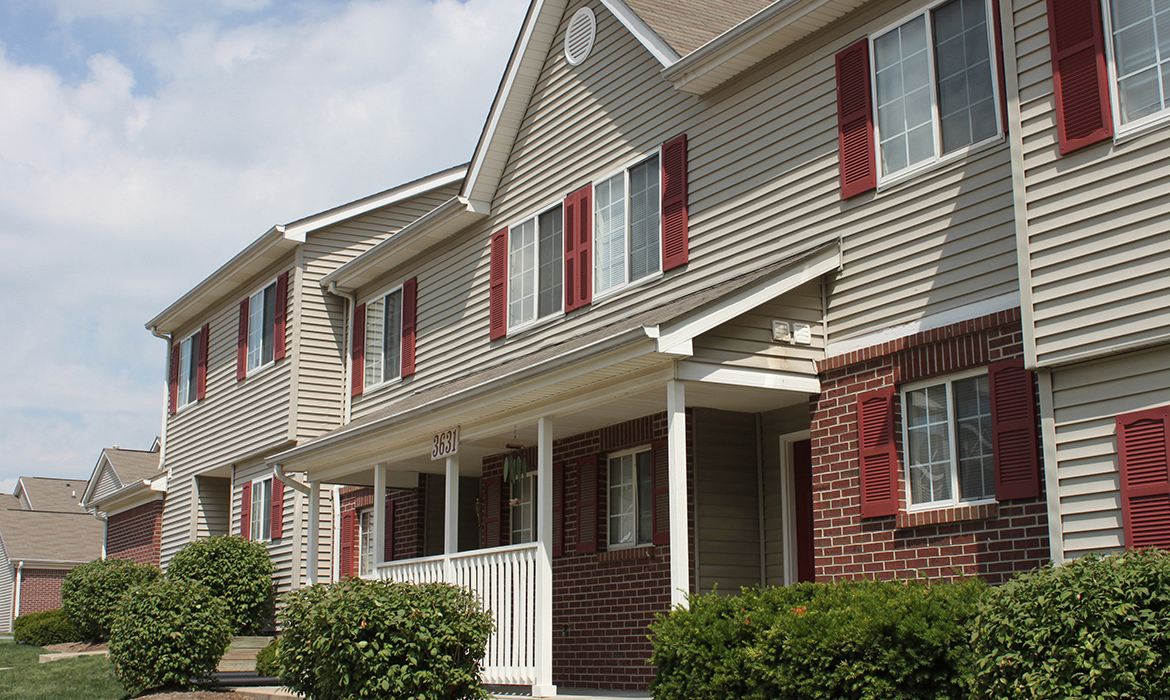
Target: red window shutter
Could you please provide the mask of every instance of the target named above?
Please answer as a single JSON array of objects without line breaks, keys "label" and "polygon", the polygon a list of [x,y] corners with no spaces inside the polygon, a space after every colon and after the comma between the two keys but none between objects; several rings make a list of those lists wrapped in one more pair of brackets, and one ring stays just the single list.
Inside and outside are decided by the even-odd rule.
[{"label": "red window shutter", "polygon": [[483,480],[483,495],[484,501],[483,524],[484,547],[499,547],[502,543],[502,509],[503,479],[499,476],[494,476]]},{"label": "red window shutter", "polygon": [[417,299],[418,281],[416,276],[404,282],[403,290],[402,335],[401,362],[401,376],[405,377],[415,374],[415,359],[417,312]]},{"label": "red window shutter", "polygon": [[210,324],[204,324],[200,332],[197,365],[197,377],[196,400],[203,400],[206,396],[206,388],[208,368],[209,346]]},{"label": "red window shutter", "polygon": [[240,536],[245,539],[250,539],[250,527],[252,496],[252,482],[244,483],[242,488],[241,505],[241,513]]},{"label": "red window shutter", "polygon": [[894,407],[895,389],[891,387],[861,394],[858,398],[857,409],[861,502],[861,517],[878,517],[895,515],[898,507],[897,478],[897,457],[894,430]]},{"label": "red window shutter", "polygon": [[564,206],[564,233],[565,253],[564,257],[565,311],[568,312],[587,305],[591,303],[592,245],[592,186],[588,185],[565,198]]},{"label": "red window shutter", "polygon": [[276,298],[274,320],[274,360],[278,361],[286,357],[286,337],[288,290],[289,272],[287,271],[278,276],[275,289]]},{"label": "red window shutter", "polygon": [[664,144],[662,160],[662,238],[663,270],[667,271],[687,263],[689,259],[688,204],[688,148],[687,135],[683,134]]},{"label": "red window shutter", "polygon": [[992,437],[996,485],[996,498],[1001,501],[1019,498],[1037,498],[1040,494],[1040,479],[1033,374],[1025,369],[1022,358],[993,363],[988,367],[991,405]]},{"label": "red window shutter", "polygon": [[669,470],[668,443],[664,441],[659,441],[652,444],[651,449],[652,454],[651,458],[653,471],[652,494],[652,521],[653,545],[670,545],[669,496]]},{"label": "red window shutter", "polygon": [[284,490],[286,485],[278,479],[272,479],[272,492],[270,508],[270,524],[271,540],[283,539]]},{"label": "red window shutter", "polygon": [[577,535],[576,552],[580,554],[588,554],[597,552],[599,547],[598,539],[599,521],[598,505],[600,488],[599,479],[598,457],[590,456],[579,459],[577,464],[578,476]]},{"label": "red window shutter", "polygon": [[504,228],[492,235],[490,246],[490,273],[489,304],[490,322],[489,339],[496,340],[505,337],[507,330],[507,279],[508,229]]},{"label": "red window shutter", "polygon": [[837,104],[838,116],[841,198],[845,199],[875,189],[877,184],[872,106],[868,39],[862,39],[836,55]]},{"label": "red window shutter", "polygon": [[394,559],[395,505],[395,501],[387,499],[385,506],[385,520],[383,561],[391,561]]},{"label": "red window shutter", "polygon": [[249,299],[246,298],[240,302],[239,312],[237,346],[237,361],[236,376],[238,382],[246,377],[247,363],[248,322],[249,318]]},{"label": "red window shutter", "polygon": [[180,353],[181,343],[172,340],[168,385],[169,389],[169,414],[174,415],[177,411],[177,399],[179,375]]},{"label": "red window shutter", "polygon": [[564,462],[559,462],[553,465],[553,508],[552,553],[554,557],[561,557],[564,553]]},{"label": "red window shutter", "polygon": [[1099,0],[1047,0],[1050,45],[1054,83],[1057,127],[1060,154],[1067,154],[1112,137],[1112,123],[1105,55],[1105,39]]},{"label": "red window shutter", "polygon": [[353,511],[342,514],[340,529],[339,566],[338,579],[352,577],[354,573],[354,547],[356,523]]},{"label": "red window shutter", "polygon": [[1170,548],[1170,459],[1170,410],[1164,407],[1118,416],[1116,426],[1120,468],[1124,534],[1129,548],[1151,547]]},{"label": "red window shutter", "polygon": [[366,304],[361,304],[355,308],[353,316],[353,323],[351,357],[351,396],[360,396],[364,390],[364,362],[366,318]]}]

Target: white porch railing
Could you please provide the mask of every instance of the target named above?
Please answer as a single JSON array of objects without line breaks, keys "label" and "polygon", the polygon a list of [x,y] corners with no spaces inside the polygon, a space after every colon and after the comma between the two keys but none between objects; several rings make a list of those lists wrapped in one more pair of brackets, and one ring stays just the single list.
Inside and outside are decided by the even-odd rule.
[{"label": "white porch railing", "polygon": [[421,583],[446,581],[466,588],[476,595],[484,609],[491,613],[497,627],[488,642],[483,671],[484,683],[506,685],[532,685],[537,683],[536,653],[537,621],[537,545],[533,543],[470,551],[449,556],[442,555],[382,564],[377,567],[377,577],[383,580]]}]

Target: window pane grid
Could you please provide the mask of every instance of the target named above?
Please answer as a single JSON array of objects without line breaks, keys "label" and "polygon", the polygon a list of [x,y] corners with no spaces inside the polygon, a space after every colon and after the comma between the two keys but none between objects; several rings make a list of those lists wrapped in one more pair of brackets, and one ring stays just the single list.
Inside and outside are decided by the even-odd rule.
[{"label": "window pane grid", "polygon": [[649,160],[630,169],[630,243],[629,280],[637,280],[659,271],[661,258],[660,249],[661,234],[660,229],[661,224],[659,186],[660,173],[659,168],[659,158],[655,156]]},{"label": "window pane grid", "polygon": [[1126,123],[1147,116],[1170,106],[1167,93],[1167,82],[1170,78],[1170,3],[1147,0],[1112,0],[1111,5],[1111,16],[1114,62],[1117,75],[1117,88],[1121,123]]},{"label": "window pane grid", "polygon": [[536,250],[537,244],[535,219],[530,219],[512,228],[509,235],[509,288],[508,292],[510,324],[515,326],[530,322],[535,318],[536,296]]},{"label": "window pane grid", "polygon": [[559,206],[541,215],[538,220],[539,240],[538,246],[539,254],[539,284],[538,317],[543,317],[561,310],[563,294],[562,289],[563,265],[563,206]]},{"label": "window pane grid", "polygon": [[987,375],[977,375],[904,392],[904,406],[906,469],[910,505],[957,503],[993,499],[995,492],[989,379]]},{"label": "window pane grid", "polygon": [[266,541],[270,539],[271,480],[267,479],[262,481],[254,482],[252,488],[251,517],[250,529],[251,539],[257,541]]},{"label": "window pane grid", "polygon": [[177,404],[180,407],[185,406],[194,395],[194,377],[195,373],[192,366],[192,354],[193,339],[189,338],[181,342],[180,351]]},{"label": "window pane grid", "polygon": [[359,571],[362,576],[372,575],[373,571],[374,539],[373,524],[373,511],[368,509],[362,511],[360,515],[360,526]]},{"label": "window pane grid", "polygon": [[511,538],[510,543],[515,544],[536,542],[535,509],[535,474],[528,474],[511,483],[512,498],[510,512]]},{"label": "window pane grid", "polygon": [[600,293],[623,284],[625,280],[625,209],[624,186],[625,174],[623,173],[597,184],[595,188],[595,197],[596,207],[595,216],[594,285],[596,292]]},{"label": "window pane grid", "polygon": [[961,500],[980,500],[993,497],[995,488],[993,467],[991,414],[988,377],[982,376],[953,382],[953,386],[959,489]]},{"label": "window pane grid", "polygon": [[384,325],[383,360],[383,380],[397,379],[401,374],[401,368],[402,294],[401,290],[397,290],[384,297]]},{"label": "window pane grid", "polygon": [[383,366],[384,358],[383,353],[385,329],[384,299],[380,299],[367,303],[366,316],[365,380],[365,386],[372,386],[383,382]]},{"label": "window pane grid", "polygon": [[609,526],[608,542],[611,547],[619,548],[652,543],[652,505],[653,471],[651,452],[644,450],[636,453],[613,457],[608,460],[609,470],[608,510]]},{"label": "window pane grid", "polygon": [[260,366],[262,362],[263,326],[264,316],[264,292],[260,291],[253,295],[249,301],[248,342],[248,357],[247,368],[250,370]]}]

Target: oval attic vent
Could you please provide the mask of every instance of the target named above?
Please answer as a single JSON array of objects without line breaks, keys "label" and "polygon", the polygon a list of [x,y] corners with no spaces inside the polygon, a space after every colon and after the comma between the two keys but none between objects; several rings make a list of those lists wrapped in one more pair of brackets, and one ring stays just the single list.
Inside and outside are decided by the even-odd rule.
[{"label": "oval attic vent", "polygon": [[571,65],[579,65],[588,57],[594,44],[596,33],[596,19],[592,10],[587,7],[583,7],[576,12],[571,19],[565,37],[565,57]]}]

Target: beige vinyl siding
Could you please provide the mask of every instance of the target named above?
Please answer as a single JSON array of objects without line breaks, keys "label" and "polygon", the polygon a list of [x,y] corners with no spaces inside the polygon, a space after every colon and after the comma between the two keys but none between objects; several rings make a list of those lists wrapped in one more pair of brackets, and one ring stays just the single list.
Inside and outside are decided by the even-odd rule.
[{"label": "beige vinyl siding", "polygon": [[[819,281],[813,281],[697,337],[693,342],[695,360],[706,362],[764,369],[779,370],[816,375],[815,361],[824,357],[824,343],[821,286]],[[805,346],[773,341],[772,320],[787,321],[791,329],[793,322],[802,322],[811,325],[812,344]]]},{"label": "beige vinyl siding", "polygon": [[756,414],[697,408],[693,411],[695,489],[695,563],[698,592],[704,595],[717,587],[722,594],[737,594],[742,587],[759,586],[761,579],[759,498],[756,423]]},{"label": "beige vinyl siding", "polygon": [[1118,551],[1126,545],[1123,531],[1115,420],[1119,415],[1170,404],[1170,350],[1158,348],[1052,370],[1056,454],[1061,518],[1065,557],[1070,560],[1091,551]]},{"label": "beige vinyl siding", "polygon": [[196,537],[201,538],[226,535],[230,534],[231,478],[200,476],[196,478],[198,508],[197,512]]},{"label": "beige vinyl siding", "polygon": [[[275,569],[273,580],[278,595],[292,589],[294,579],[300,576],[303,569],[298,566],[296,571],[293,570],[293,558],[295,534],[294,515],[297,491],[285,486],[283,504],[283,537],[266,543],[269,555]],[[236,468],[234,489],[232,489],[231,520],[232,533],[237,534],[241,532],[241,521],[243,485],[251,482],[255,479],[272,478],[272,470],[261,461]]]},{"label": "beige vinyl siding", "polygon": [[786,564],[784,531],[787,526],[788,506],[783,497],[783,484],[787,477],[782,470],[791,466],[784,464],[781,454],[781,439],[788,434],[809,430],[811,411],[809,404],[804,403],[761,414],[762,455],[764,466],[764,498],[765,576],[767,585],[784,585]]},{"label": "beige vinyl siding", "polygon": [[1165,226],[1170,209],[1170,161],[1164,156],[1170,143],[1170,129],[1154,129],[1115,144],[1107,141],[1066,156],[1059,156],[1054,110],[1055,103],[1045,1],[1017,0],[1015,16],[1024,156],[1030,274],[1024,277],[1032,292],[1038,361],[1042,365],[1057,365],[1079,357],[1099,356],[1119,347],[1131,347],[1170,339],[1170,251],[1170,234]]},{"label": "beige vinyl siding", "polygon": [[97,501],[116,491],[122,486],[115,477],[108,463],[104,464],[98,475],[98,479],[94,491],[89,500],[90,502]]},{"label": "beige vinyl siding", "polygon": [[12,629],[12,617],[15,573],[14,566],[8,559],[3,542],[2,533],[0,533],[0,633],[10,633]]},{"label": "beige vinyl siding", "polygon": [[[410,380],[375,389],[354,402],[355,419],[405,395],[601,327],[828,241],[843,237],[844,273],[829,285],[828,330],[833,343],[1006,294],[1018,290],[1008,150],[1002,141],[876,194],[844,203],[839,199],[834,55],[839,49],[905,15],[901,2],[877,2],[777,57],[716,94],[702,99],[673,91],[660,77],[661,67],[597,0],[589,4],[598,17],[598,38],[592,55],[580,67],[569,67],[562,55],[564,23],[550,50],[499,187],[489,222],[459,233],[413,261],[404,261],[361,293],[367,298],[383,287],[419,275],[417,375]],[[622,291],[588,307],[490,345],[488,338],[489,240],[491,233],[560,202],[567,194],[656,152],[662,143],[683,132],[689,139],[690,262],[687,266]],[[581,4],[566,9],[567,19]]]}]

